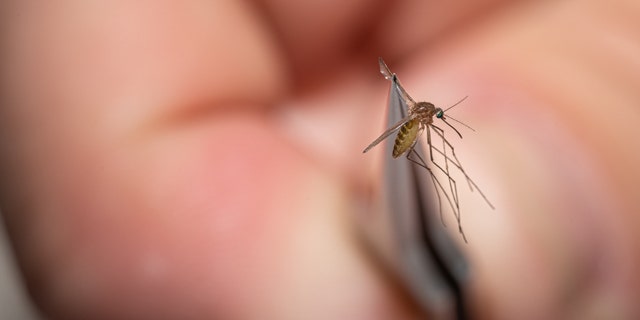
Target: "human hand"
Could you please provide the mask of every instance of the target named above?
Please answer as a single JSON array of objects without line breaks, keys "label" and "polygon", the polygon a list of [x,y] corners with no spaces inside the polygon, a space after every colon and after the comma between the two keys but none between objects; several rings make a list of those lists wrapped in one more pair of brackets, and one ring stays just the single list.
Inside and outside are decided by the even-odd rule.
[{"label": "human hand", "polygon": [[465,135],[456,151],[468,170],[495,202],[496,212],[482,206],[463,212],[475,277],[471,294],[480,316],[511,318],[528,314],[533,318],[630,317],[639,314],[633,297],[638,295],[638,216],[640,202],[634,195],[638,174],[633,170],[640,151],[628,138],[638,135],[637,47],[633,41],[638,12],[625,2],[607,3],[453,3],[445,5],[386,2],[261,2],[146,4],[95,3],[35,5],[18,1],[3,4],[0,113],[1,204],[22,270],[35,302],[51,318],[160,318],[278,319],[341,318],[380,319],[419,317],[419,311],[373,266],[351,237],[353,209],[377,178],[373,156],[359,153],[381,129],[388,83],[379,76],[375,59],[384,57],[415,98],[443,104],[469,94],[470,100],[454,114],[472,124],[479,132]]}]

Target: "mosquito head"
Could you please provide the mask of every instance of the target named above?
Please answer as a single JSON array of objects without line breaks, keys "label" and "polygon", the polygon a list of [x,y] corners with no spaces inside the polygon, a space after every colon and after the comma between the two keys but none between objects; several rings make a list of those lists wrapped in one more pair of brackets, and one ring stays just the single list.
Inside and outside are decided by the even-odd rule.
[{"label": "mosquito head", "polygon": [[436,112],[435,114],[437,118],[442,119],[444,115],[444,111],[440,108],[436,108],[435,110]]}]

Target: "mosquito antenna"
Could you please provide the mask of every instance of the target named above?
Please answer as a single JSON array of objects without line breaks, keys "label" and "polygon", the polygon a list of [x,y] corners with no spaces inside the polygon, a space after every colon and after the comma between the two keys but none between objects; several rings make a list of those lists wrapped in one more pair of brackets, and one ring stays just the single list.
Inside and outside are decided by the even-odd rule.
[{"label": "mosquito antenna", "polygon": [[451,109],[459,104],[468,98],[468,96],[466,96],[451,106],[444,110],[444,112],[445,112]]},{"label": "mosquito antenna", "polygon": [[445,120],[444,117],[442,118],[441,119],[450,127],[458,134],[461,139],[462,137],[462,136],[459,131]]},{"label": "mosquito antenna", "polygon": [[[466,124],[454,118],[451,118],[453,117],[447,115],[446,118],[449,119],[453,120],[458,123],[462,125],[475,132],[475,130],[473,128]],[[444,117],[443,118],[444,120]]]},{"label": "mosquito antenna", "polygon": [[[475,132],[475,130],[468,125],[458,120],[447,115],[447,118],[449,118],[454,121],[466,127]],[[468,98],[468,96],[466,96],[451,106],[445,109],[444,112],[445,112],[451,109],[459,104]],[[453,128],[450,124],[447,123],[449,126]],[[444,120],[444,117],[441,118]],[[459,132],[458,134],[460,135]],[[457,133],[457,130],[456,131]]]}]

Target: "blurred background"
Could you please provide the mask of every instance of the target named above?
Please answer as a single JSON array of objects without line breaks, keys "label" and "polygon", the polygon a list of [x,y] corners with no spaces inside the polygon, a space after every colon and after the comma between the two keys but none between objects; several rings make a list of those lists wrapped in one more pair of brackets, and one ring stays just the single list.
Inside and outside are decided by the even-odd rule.
[{"label": "blurred background", "polygon": [[0,219],[0,283],[2,284],[0,287],[0,319],[18,319],[33,320],[42,319],[37,313],[32,303],[29,299],[19,273],[19,270],[10,247],[8,236],[2,219]]},{"label": "blurred background", "polygon": [[[388,83],[378,72],[377,58],[381,55],[415,100],[426,100],[443,107],[470,96],[448,114],[474,127],[475,133],[459,127],[465,139],[453,138],[457,154],[469,174],[496,206],[495,212],[459,182],[463,224],[470,244],[462,244],[451,214],[445,215],[449,230],[469,259],[473,276],[466,290],[474,316],[486,319],[640,319],[640,195],[640,142],[640,5],[637,0],[484,1],[320,1],[266,0],[226,2],[126,3],[113,2],[47,3],[4,1],[0,9],[0,202],[3,211],[0,313],[2,319],[35,319],[32,304],[53,319],[420,319],[423,315],[411,296],[359,236],[361,225],[376,219],[382,147],[363,155],[361,150],[383,131]],[[26,301],[24,284],[32,294]]]}]

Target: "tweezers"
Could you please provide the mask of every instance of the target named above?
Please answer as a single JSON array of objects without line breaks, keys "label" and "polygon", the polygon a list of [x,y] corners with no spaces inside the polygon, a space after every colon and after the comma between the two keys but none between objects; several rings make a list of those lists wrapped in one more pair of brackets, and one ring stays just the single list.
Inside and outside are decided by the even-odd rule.
[{"label": "tweezers", "polygon": [[[390,228],[396,242],[397,256],[400,267],[401,278],[430,319],[469,319],[463,289],[468,276],[468,264],[462,252],[449,235],[430,199],[432,199],[433,185],[428,171],[403,157],[394,160],[391,153],[395,139],[385,139],[384,144],[383,177],[382,188],[383,202],[391,223]],[[407,116],[407,105],[403,98],[403,92],[396,75],[393,72],[389,91],[387,125],[393,125]],[[425,153],[420,141],[414,147],[415,152]]]}]

